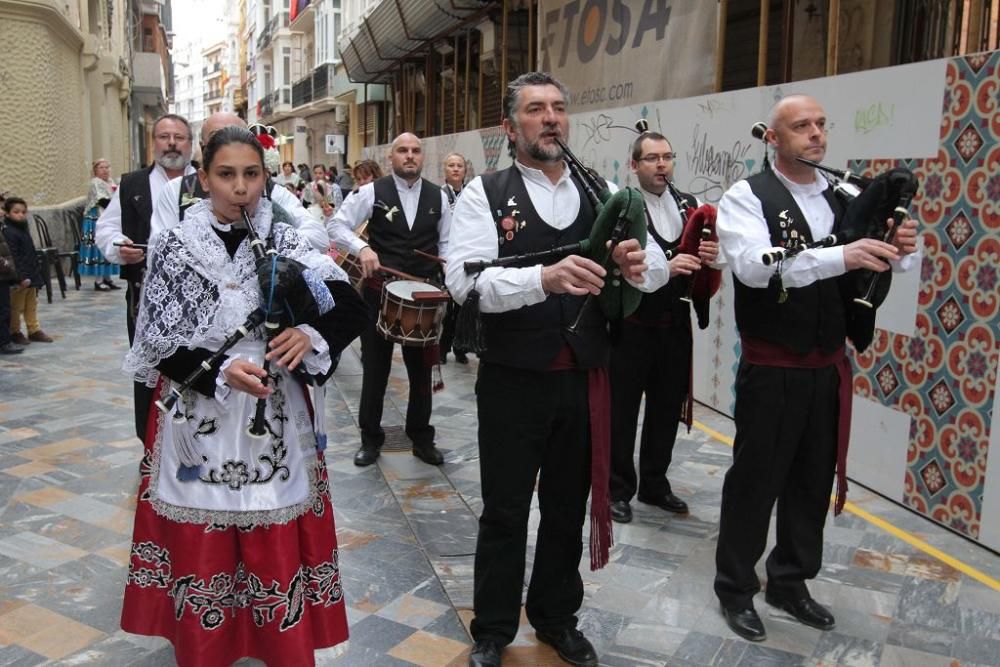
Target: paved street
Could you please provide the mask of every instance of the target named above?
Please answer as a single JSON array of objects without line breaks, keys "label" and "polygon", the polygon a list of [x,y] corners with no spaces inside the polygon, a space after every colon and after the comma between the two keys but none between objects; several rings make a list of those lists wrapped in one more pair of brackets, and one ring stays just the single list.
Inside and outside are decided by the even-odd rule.
[{"label": "paved street", "polygon": [[[996,665],[1000,654],[1000,593],[986,585],[1000,578],[1000,557],[856,486],[850,496],[853,505],[895,527],[892,533],[851,511],[829,521],[823,571],[810,590],[837,615],[837,630],[825,633],[801,625],[757,599],[770,638],[760,645],[746,643],[728,632],[711,591],[722,479],[731,456],[732,422],[706,410],[698,411],[699,428],[679,438],[670,475],[675,491],[691,505],[691,515],[681,518],[634,502],[635,522],[617,527],[610,565],[592,574],[582,561],[586,593],[579,626],[595,644],[604,665],[873,665],[909,667]],[[126,345],[123,294],[83,290],[39,307],[42,327],[57,339],[53,345],[32,344],[24,354],[0,360],[0,665],[173,665],[173,650],[167,641],[129,635],[118,629],[141,447],[132,434],[131,385],[118,369]],[[427,466],[405,451],[383,453],[378,465],[359,470],[350,460],[360,442],[355,419],[362,384],[358,344],[346,352],[328,397],[329,465],[351,634],[348,645],[316,654],[320,665],[465,665],[470,642],[472,567],[480,498],[473,385],[477,366],[445,365],[446,389],[435,396],[433,422],[447,463],[439,469]],[[518,639],[504,653],[505,665],[561,665],[524,622]],[[387,396],[386,424],[401,426],[406,397],[405,370],[397,363]],[[959,562],[945,563],[901,539],[909,534]],[[965,563],[979,581],[956,568]]]}]

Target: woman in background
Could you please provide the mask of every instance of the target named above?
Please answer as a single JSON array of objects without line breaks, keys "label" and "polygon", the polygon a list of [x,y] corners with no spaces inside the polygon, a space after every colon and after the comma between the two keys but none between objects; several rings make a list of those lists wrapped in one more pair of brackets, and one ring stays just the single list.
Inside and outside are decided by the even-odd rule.
[{"label": "woman in background", "polygon": [[81,276],[91,276],[95,277],[94,290],[99,291],[107,291],[120,289],[112,279],[118,268],[106,260],[96,246],[94,238],[96,222],[112,198],[117,188],[117,183],[111,176],[111,166],[109,160],[102,158],[92,164],[92,177],[85,206],[81,229],[81,244],[79,250],[79,258],[78,271]]}]

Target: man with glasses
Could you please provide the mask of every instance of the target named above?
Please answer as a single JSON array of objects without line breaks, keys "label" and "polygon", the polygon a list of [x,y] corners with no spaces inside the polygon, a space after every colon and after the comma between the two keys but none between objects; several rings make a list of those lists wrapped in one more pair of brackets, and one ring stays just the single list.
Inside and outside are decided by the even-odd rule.
[{"label": "man with glasses", "polygon": [[[135,333],[135,318],[145,266],[145,246],[148,242],[154,202],[166,183],[172,179],[195,171],[190,164],[192,152],[192,133],[189,123],[184,117],[174,114],[167,114],[155,120],[152,130],[154,146],[154,163],[149,167],[125,174],[109,204],[97,222],[95,232],[95,242],[106,259],[110,262],[122,265],[120,275],[126,282],[126,320],[130,345]],[[134,406],[136,435],[142,440],[145,433],[153,389],[137,383],[134,387]]]},{"label": "man with glasses", "polygon": [[[692,354],[692,335],[689,303],[683,300],[689,281],[674,278],[690,275],[705,263],[715,263],[718,253],[718,243],[702,240],[698,257],[679,253],[669,261],[669,283],[654,292],[644,294],[638,311],[623,321],[620,339],[612,349],[610,366],[611,396],[611,471],[610,480],[611,516],[615,522],[627,523],[632,520],[631,499],[638,493],[638,501],[675,513],[687,513],[688,505],[673,493],[666,475],[670,462],[684,403],[690,390],[690,373]],[[684,220],[680,210],[682,199],[692,212],[699,204],[693,196],[681,192],[676,200],[667,184],[673,177],[676,157],[668,140],[657,132],[644,132],[633,143],[631,165],[644,199],[649,235],[666,253],[677,247],[683,230]],[[647,397],[640,444],[638,480],[633,462],[638,416],[643,393]]]}]

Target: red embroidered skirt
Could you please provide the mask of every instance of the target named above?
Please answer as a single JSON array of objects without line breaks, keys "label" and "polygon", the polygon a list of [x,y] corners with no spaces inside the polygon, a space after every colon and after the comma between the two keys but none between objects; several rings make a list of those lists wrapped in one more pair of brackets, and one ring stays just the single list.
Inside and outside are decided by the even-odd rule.
[{"label": "red embroidered skirt", "polygon": [[253,657],[272,665],[314,666],[314,650],[344,643],[348,635],[345,606],[340,578],[334,518],[325,465],[320,466],[321,501],[296,519],[283,524],[252,527],[225,526],[175,522],[156,513],[148,497],[157,424],[156,415],[151,415],[143,461],[121,625],[123,630],[136,634],[164,637],[173,643],[177,663],[183,667],[224,667],[243,657]]}]

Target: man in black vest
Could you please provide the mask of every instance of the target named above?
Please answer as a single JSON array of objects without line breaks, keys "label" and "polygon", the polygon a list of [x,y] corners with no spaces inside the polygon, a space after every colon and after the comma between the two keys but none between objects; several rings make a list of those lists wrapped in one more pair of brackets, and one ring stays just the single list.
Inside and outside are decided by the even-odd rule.
[{"label": "man in black vest", "polygon": [[[472,180],[457,204],[447,263],[447,283],[456,300],[463,303],[475,286],[486,340],[477,380],[478,435],[484,508],[480,518],[475,564],[472,666],[497,666],[503,647],[514,639],[518,628],[524,578],[528,519],[537,477],[541,520],[525,610],[539,640],[554,646],[561,657],[575,665],[597,665],[595,649],[576,627],[584,590],[579,570],[583,529],[592,469],[603,472],[603,479],[594,479],[595,498],[600,487],[604,493],[604,510],[593,505],[605,521],[592,521],[591,565],[599,568],[605,561],[610,531],[606,492],[609,443],[599,421],[592,427],[591,416],[608,417],[607,368],[609,349],[606,320],[596,303],[589,304],[575,333],[565,331],[577,317],[586,295],[599,293],[607,272],[595,261],[576,255],[525,268],[487,268],[477,276],[466,276],[463,262],[524,254],[586,239],[596,214],[580,185],[571,179],[556,139],[568,140],[567,90],[549,74],[531,71],[510,82],[505,95],[503,124],[515,166]],[[620,243],[612,256],[624,278],[644,291],[653,291],[667,282],[667,261],[655,243],[643,251],[635,239]]]},{"label": "man in black vest", "polygon": [[[138,306],[146,259],[145,246],[149,240],[151,219],[154,204],[164,186],[170,180],[195,171],[190,164],[192,152],[192,132],[187,119],[174,114],[166,114],[155,121],[152,130],[154,145],[154,164],[150,167],[125,174],[111,201],[96,224],[95,242],[108,262],[122,264],[121,276],[126,282],[127,326],[130,345],[134,338],[136,310]],[[134,389],[136,432],[140,439],[144,439],[153,389],[137,383]]]},{"label": "man in black vest", "polygon": [[730,187],[719,204],[717,224],[722,252],[734,274],[736,323],[741,337],[741,359],[736,381],[734,461],[724,481],[714,587],[729,628],[748,641],[762,641],[767,635],[752,603],[761,586],[754,566],[765,549],[771,511],[777,501],[777,543],[766,561],[767,583],[765,600],[805,624],[825,631],[835,627],[834,615],[810,597],[805,581],[815,577],[821,566],[824,527],[836,465],[839,481],[837,511],[846,489],[843,472],[849,428],[837,428],[841,410],[849,409],[851,398],[851,366],[845,352],[845,308],[836,278],[853,269],[888,270],[890,260],[894,270],[907,270],[918,264],[915,220],[905,220],[891,245],[869,238],[840,246],[807,250],[776,267],[763,265],[764,252],[822,238],[837,229],[844,210],[821,173],[794,158],[822,161],[826,148],[826,115],[816,100],[797,94],[780,100],[773,110],[765,139],[775,150],[774,170],[764,171]]},{"label": "man in black vest", "polygon": [[[638,490],[638,501],[677,513],[687,513],[687,504],[673,493],[667,474],[684,403],[689,390],[693,338],[688,302],[683,300],[689,280],[673,280],[654,293],[643,296],[639,309],[622,323],[621,336],[612,350],[610,370],[612,403],[611,422],[612,445],[610,489],[612,519],[623,524],[632,521],[630,501]],[[644,132],[632,145],[631,169],[636,176],[644,199],[649,235],[665,253],[677,247],[684,227],[679,204],[668,187],[668,180],[673,178],[675,154],[668,140],[657,132]],[[718,253],[718,243],[702,240],[698,258],[681,252],[670,260],[670,277],[686,276],[699,269],[702,263],[715,263]],[[641,437],[638,480],[633,461],[639,409],[643,394],[647,397]],[[692,212],[698,205],[693,195],[681,194]]]},{"label": "man in black vest", "polygon": [[[382,266],[422,278],[440,278],[440,265],[414,252],[418,250],[431,255],[443,256],[447,243],[451,214],[447,199],[439,187],[421,177],[424,158],[420,139],[410,133],[403,133],[392,142],[390,156],[393,173],[361,187],[344,201],[328,227],[335,242],[358,256],[366,279],[363,295],[375,312],[378,308],[384,276],[380,270]],[[376,462],[385,438],[381,422],[384,398],[391,366],[394,343],[382,337],[373,322],[361,335],[363,378],[359,415],[362,443],[354,459],[355,465],[366,466]],[[405,431],[413,443],[412,454],[432,465],[440,465],[444,458],[434,443],[434,427],[430,425],[432,402],[431,367],[438,359],[431,359],[423,347],[402,346],[409,384]],[[369,220],[367,242],[360,239],[354,232],[365,220]]]}]

